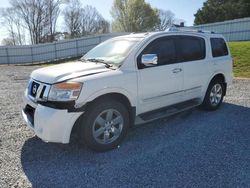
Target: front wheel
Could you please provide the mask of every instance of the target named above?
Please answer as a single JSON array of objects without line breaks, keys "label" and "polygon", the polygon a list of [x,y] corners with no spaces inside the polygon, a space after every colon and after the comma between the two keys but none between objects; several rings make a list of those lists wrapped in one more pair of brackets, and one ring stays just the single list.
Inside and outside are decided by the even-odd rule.
[{"label": "front wheel", "polygon": [[213,80],[209,85],[203,102],[201,106],[207,110],[215,110],[219,108],[223,100],[224,96],[224,90],[225,90],[223,82],[219,80]]},{"label": "front wheel", "polygon": [[88,110],[84,116],[81,127],[81,134],[82,138],[85,142],[89,148],[98,151],[106,151],[114,148],[118,146],[126,135],[129,125],[129,115],[128,111],[124,105],[117,101],[107,98],[106,100],[102,100],[97,102]]}]

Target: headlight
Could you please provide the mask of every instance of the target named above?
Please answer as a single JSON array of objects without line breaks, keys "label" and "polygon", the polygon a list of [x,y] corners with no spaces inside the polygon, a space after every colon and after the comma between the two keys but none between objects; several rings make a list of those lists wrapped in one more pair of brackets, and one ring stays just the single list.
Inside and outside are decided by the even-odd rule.
[{"label": "headlight", "polygon": [[52,86],[49,93],[48,100],[51,101],[69,101],[76,100],[79,96],[81,91],[82,85],[81,83],[75,82],[62,82],[64,83],[60,83],[52,85]]}]

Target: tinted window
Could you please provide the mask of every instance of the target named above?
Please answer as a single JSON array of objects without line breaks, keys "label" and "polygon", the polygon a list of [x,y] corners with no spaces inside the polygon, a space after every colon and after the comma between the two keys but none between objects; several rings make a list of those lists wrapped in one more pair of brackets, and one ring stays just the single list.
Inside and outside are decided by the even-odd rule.
[{"label": "tinted window", "polygon": [[182,36],[178,38],[178,46],[177,48],[179,52],[179,60],[182,62],[200,60],[205,58],[206,51],[205,53],[205,40],[202,38],[190,36]]},{"label": "tinted window", "polygon": [[224,39],[220,38],[211,38],[210,41],[211,41],[212,53],[213,57],[217,57],[224,56],[228,55],[228,50],[226,45],[226,41],[225,43]]},{"label": "tinted window", "polygon": [[142,52],[138,58],[138,62],[140,62],[140,61],[142,54],[157,54],[158,58],[158,65],[162,65],[171,64],[176,62],[176,56],[175,43],[173,38],[165,37],[157,39],[149,44]]}]

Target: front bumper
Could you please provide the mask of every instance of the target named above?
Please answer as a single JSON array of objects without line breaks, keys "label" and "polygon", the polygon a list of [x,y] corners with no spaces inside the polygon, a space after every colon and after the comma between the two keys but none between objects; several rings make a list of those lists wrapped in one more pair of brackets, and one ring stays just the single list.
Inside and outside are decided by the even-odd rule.
[{"label": "front bumper", "polygon": [[28,97],[27,92],[25,92],[24,101],[24,107],[22,111],[22,114],[25,121],[29,128],[33,130],[37,136],[43,140],[43,141],[48,142],[62,143],[64,144],[69,143],[70,139],[71,131],[76,121],[84,112],[70,112],[69,113],[67,109],[57,109],[49,107],[44,106],[40,104],[38,104],[33,101]]}]

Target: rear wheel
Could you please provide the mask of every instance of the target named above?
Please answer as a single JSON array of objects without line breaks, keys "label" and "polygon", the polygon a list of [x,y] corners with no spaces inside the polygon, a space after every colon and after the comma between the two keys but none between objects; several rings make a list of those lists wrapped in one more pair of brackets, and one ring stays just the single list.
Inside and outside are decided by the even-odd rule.
[{"label": "rear wheel", "polygon": [[98,151],[104,151],[112,149],[118,146],[126,135],[129,125],[129,115],[128,111],[124,105],[117,101],[107,98],[109,99],[99,101],[93,104],[84,116],[83,120],[81,124],[81,139],[83,139],[89,148]]},{"label": "rear wheel", "polygon": [[224,90],[225,90],[223,82],[220,80],[213,80],[209,85],[203,102],[202,105],[203,108],[207,110],[215,110],[219,108],[223,100],[224,96]]}]

